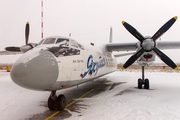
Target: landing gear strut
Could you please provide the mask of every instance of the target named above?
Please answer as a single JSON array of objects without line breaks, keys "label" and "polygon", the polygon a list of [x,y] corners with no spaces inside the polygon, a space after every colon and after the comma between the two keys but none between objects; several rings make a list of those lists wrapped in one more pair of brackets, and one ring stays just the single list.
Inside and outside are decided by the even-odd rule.
[{"label": "landing gear strut", "polygon": [[56,92],[56,90],[53,90],[53,92],[52,90],[49,98],[48,101],[48,108],[51,110],[57,110],[55,109],[59,110],[59,111],[64,109],[66,105],[66,99],[64,95],[62,95],[62,94],[57,97]]},{"label": "landing gear strut", "polygon": [[144,79],[144,66],[142,66],[142,80],[140,77],[138,80],[138,88],[141,89],[142,89],[143,84],[144,85],[144,89],[149,89],[149,80],[148,79]]}]

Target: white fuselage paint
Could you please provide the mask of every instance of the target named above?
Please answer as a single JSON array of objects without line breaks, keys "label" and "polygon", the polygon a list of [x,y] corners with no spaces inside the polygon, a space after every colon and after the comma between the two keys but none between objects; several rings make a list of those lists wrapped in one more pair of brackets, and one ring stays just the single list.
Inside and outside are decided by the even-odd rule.
[{"label": "white fuselage paint", "polygon": [[[73,86],[89,81],[107,74],[113,72],[117,69],[117,64],[116,60],[112,55],[112,54],[107,51],[106,50],[105,54],[102,53],[104,52],[98,52],[92,49],[87,49],[83,50],[80,50],[80,55],[68,56],[60,57],[56,58],[58,64],[59,70],[59,75],[57,80],[52,89],[59,89]],[[97,50],[98,49],[101,51],[100,49],[95,46],[93,46],[91,47]]]}]

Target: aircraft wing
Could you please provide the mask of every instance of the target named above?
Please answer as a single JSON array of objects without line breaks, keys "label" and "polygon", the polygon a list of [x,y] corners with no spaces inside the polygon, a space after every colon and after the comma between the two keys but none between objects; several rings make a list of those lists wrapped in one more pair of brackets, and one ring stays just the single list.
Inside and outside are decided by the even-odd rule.
[{"label": "aircraft wing", "polygon": [[[135,51],[138,47],[138,43],[110,43],[106,44],[106,46],[107,50],[111,52],[114,51]],[[167,42],[159,41],[155,44],[157,44],[157,48],[164,50],[165,49],[180,49],[180,42]]]},{"label": "aircraft wing", "polygon": [[18,52],[6,51],[0,51],[0,55],[10,55],[23,54],[22,52]]},{"label": "aircraft wing", "polygon": [[120,57],[130,55],[134,54],[136,52],[126,52],[128,53],[118,54],[114,55],[115,59],[117,57]]},{"label": "aircraft wing", "polygon": [[157,44],[157,48],[164,50],[165,49],[180,49],[180,42],[168,42],[158,41]]},{"label": "aircraft wing", "polygon": [[112,52],[113,51],[135,51],[137,48],[137,43],[133,42],[135,43],[112,43],[106,44],[106,46],[107,50]]},{"label": "aircraft wing", "polygon": [[[116,51],[136,51],[138,47],[138,43],[108,43],[110,44],[106,44],[106,46],[107,50],[111,52]],[[164,50],[165,49],[180,49],[180,42],[165,42],[159,41],[155,44],[157,44],[157,48]],[[114,55],[114,57],[120,57],[128,55],[134,54],[134,52],[126,52],[128,53],[118,54]]]}]

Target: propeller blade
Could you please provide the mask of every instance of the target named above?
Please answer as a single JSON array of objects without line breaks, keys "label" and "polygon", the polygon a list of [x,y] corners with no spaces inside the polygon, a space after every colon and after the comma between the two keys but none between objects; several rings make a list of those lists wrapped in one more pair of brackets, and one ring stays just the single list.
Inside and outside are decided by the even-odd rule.
[{"label": "propeller blade", "polygon": [[146,38],[142,37],[144,36],[142,35],[133,27],[129,24],[124,21],[122,21],[123,26],[135,37],[141,42]]},{"label": "propeller blade", "polygon": [[153,39],[155,41],[156,40],[168,30],[174,23],[177,19],[177,16],[174,17],[164,24],[153,36],[153,37],[150,38]]},{"label": "propeller blade", "polygon": [[143,54],[145,50],[142,48],[140,50],[135,53],[135,54],[131,56],[123,66],[122,68],[123,70],[127,68],[132,64]]},{"label": "propeller blade", "polygon": [[[25,40],[26,46],[28,44],[29,34],[29,22],[27,22],[25,28],[25,39],[26,41]],[[7,50],[6,51],[19,52],[20,51],[21,53],[20,47],[7,47],[3,49]]]},{"label": "propeller blade", "polygon": [[178,68],[176,64],[167,56],[157,48],[155,47],[154,46],[153,50],[157,55],[157,57],[158,55],[160,59],[170,67],[174,69],[174,70],[178,70]]},{"label": "propeller blade", "polygon": [[7,48],[3,48],[8,51],[14,51],[12,52],[18,51],[19,52],[20,51],[20,47],[5,47]]},{"label": "propeller blade", "polygon": [[28,43],[29,35],[29,28],[30,30],[29,26],[29,22],[26,23],[25,32],[25,38],[26,42],[25,40],[27,46]]}]

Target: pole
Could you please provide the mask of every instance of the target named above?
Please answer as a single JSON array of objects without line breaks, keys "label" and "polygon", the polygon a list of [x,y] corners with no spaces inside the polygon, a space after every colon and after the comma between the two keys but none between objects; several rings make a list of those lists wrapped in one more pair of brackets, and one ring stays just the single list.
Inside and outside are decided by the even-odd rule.
[{"label": "pole", "polygon": [[43,0],[41,0],[41,37],[43,40]]}]

